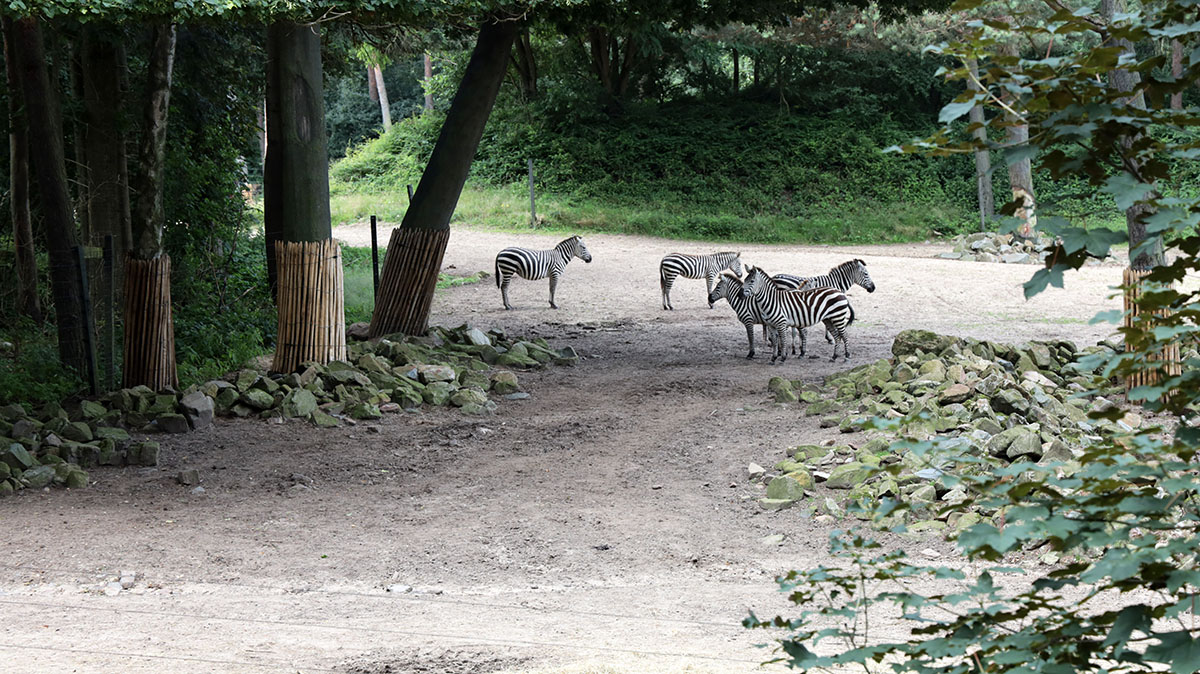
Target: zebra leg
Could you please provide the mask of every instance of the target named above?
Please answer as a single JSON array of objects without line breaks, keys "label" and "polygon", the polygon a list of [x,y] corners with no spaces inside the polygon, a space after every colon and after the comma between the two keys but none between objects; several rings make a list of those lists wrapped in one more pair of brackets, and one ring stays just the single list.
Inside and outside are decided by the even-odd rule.
[{"label": "zebra leg", "polygon": [[804,356],[807,352],[807,332],[806,328],[800,328],[798,329],[800,341],[800,350],[799,355]]},{"label": "zebra leg", "polygon": [[659,280],[662,292],[663,306],[662,304],[664,310],[673,310],[670,299],[670,291],[674,279],[670,277]]},{"label": "zebra leg", "polygon": [[785,341],[789,335],[789,330],[786,324],[772,326],[772,334],[774,341],[773,357],[770,364],[775,364],[777,359],[779,364],[781,364],[786,361],[787,355],[785,345]]},{"label": "zebra leg", "polygon": [[[708,298],[712,293],[716,277],[715,273],[709,273],[706,277],[706,281],[707,291],[706,298]],[[710,301],[708,305],[710,309],[714,309],[714,304]]]},{"label": "zebra leg", "polygon": [[512,277],[512,273],[508,272],[502,272],[501,286],[503,303],[506,310],[511,310],[512,308],[509,302],[508,290]]},{"label": "zebra leg", "polygon": [[834,344],[836,349],[836,342],[830,331],[828,327],[826,327],[825,334],[825,338],[828,344]]},{"label": "zebra leg", "polygon": [[559,309],[559,307],[555,302],[555,293],[557,284],[559,279],[559,275],[555,273],[551,273],[549,277],[550,308]]},{"label": "zebra leg", "polygon": [[[793,326],[793,332],[792,353],[795,355],[804,356],[806,353],[806,329]],[[800,343],[800,349],[798,355],[796,349],[796,343],[797,337]]]},{"label": "zebra leg", "polygon": [[753,359],[755,354],[754,337],[754,323],[745,324],[749,345],[749,352],[746,358],[749,359]]}]

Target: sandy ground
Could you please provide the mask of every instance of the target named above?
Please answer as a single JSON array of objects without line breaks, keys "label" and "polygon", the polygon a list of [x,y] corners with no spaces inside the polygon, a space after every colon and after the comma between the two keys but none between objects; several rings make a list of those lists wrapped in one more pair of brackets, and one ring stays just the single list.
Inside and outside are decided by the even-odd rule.
[{"label": "sandy ground", "polygon": [[[584,357],[580,366],[520,374],[527,401],[503,402],[496,416],[480,419],[441,409],[389,416],[378,423],[317,432],[307,424],[220,420],[212,430],[165,439],[159,468],[95,469],[93,489],[23,493],[0,502],[0,672],[622,672],[749,672],[770,656],[765,633],[749,633],[738,624],[750,607],[762,616],[788,609],[771,582],[774,574],[825,562],[828,530],[795,510],[765,514],[756,505],[762,489],[746,480],[746,464],[773,465],[789,445],[831,437],[794,409],[771,405],[764,386],[772,374],[815,380],[845,365],[795,358],[780,366],[745,359],[745,333],[725,304],[707,309],[702,280],[677,282],[672,313],[660,309],[656,263],[668,251],[708,252],[713,246],[635,237],[585,236],[595,261],[571,263],[557,293],[561,311],[548,309],[546,282],[515,281],[510,294],[516,310],[505,312],[493,280],[438,293],[434,322],[495,327],[571,345]],[[887,356],[893,335],[908,327],[1004,341],[1063,338],[1091,344],[1109,331],[1086,322],[1098,310],[1113,307],[1109,287],[1119,282],[1119,266],[1092,267],[1070,277],[1067,287],[1025,302],[1019,287],[1035,268],[930,259],[943,245],[845,247],[743,246],[743,258],[770,271],[815,274],[854,256],[865,259],[879,291],[850,293],[859,319],[850,330],[852,365]],[[558,238],[457,229],[444,262],[453,274],[492,269],[494,254],[507,244],[549,248]],[[334,234],[358,246],[370,239],[366,228],[348,225]],[[202,494],[173,480],[186,467],[200,470]],[[137,574],[133,588],[105,594],[106,583],[123,574]],[[893,543],[951,553],[945,542],[929,539]],[[772,534],[785,534],[782,544],[763,543]]]}]

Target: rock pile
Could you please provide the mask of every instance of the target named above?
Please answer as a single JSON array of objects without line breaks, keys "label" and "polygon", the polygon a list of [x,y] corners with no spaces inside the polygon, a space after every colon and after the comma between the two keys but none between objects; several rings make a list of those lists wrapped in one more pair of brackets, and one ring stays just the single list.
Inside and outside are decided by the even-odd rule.
[{"label": "rock pile", "polygon": [[980,232],[954,237],[952,252],[940,253],[937,258],[984,262],[995,262],[1013,264],[1041,264],[1045,257],[1047,250],[1053,246],[1054,239],[1038,232],[1036,240],[1014,240],[1013,234],[1003,234]]},{"label": "rock pile", "polygon": [[[1077,457],[1106,434],[1129,432],[1143,423],[1133,412],[1116,421],[1089,418],[1088,411],[1103,411],[1115,406],[1107,397],[1123,392],[1080,363],[1081,356],[1118,348],[1108,343],[1080,350],[1071,341],[1035,342],[1020,347],[911,330],[898,334],[892,348],[894,358],[880,360],[828,378],[822,387],[773,378],[768,387],[780,402],[805,402],[804,415],[820,417],[820,426],[839,429],[850,441],[792,447],[767,480],[766,497],[759,502],[765,509],[782,509],[808,499],[817,516],[831,519],[845,516],[851,503],[861,506],[863,519],[883,497],[902,500],[911,507],[880,524],[887,527],[907,522],[909,530],[961,529],[995,513],[972,512],[938,516],[940,506],[964,499],[967,494],[940,479],[952,456],[967,456],[984,460],[955,470],[988,470],[987,464],[1004,464],[1019,460],[1062,463],[1060,470],[1069,474],[1079,469]],[[942,459],[891,447],[895,439],[929,440],[937,437]],[[893,428],[873,430],[870,418],[893,419]],[[900,463],[896,476],[875,469]],[[823,485],[820,499],[811,499],[814,485]]]},{"label": "rock pile", "polygon": [[434,327],[426,337],[396,336],[349,346],[349,360],[325,364],[307,363],[296,373],[281,375],[246,369],[178,392],[170,390],[156,392],[144,386],[114,391],[96,401],[84,400],[67,408],[53,403],[30,415],[21,405],[0,406],[0,497],[19,489],[52,486],[83,487],[89,483],[85,469],[97,466],[158,465],[159,443],[136,440],[130,433],[182,433],[211,426],[214,416],[305,419],[320,427],[334,427],[345,421],[376,419],[386,413],[428,405],[457,407],[466,414],[488,414],[497,408],[490,395],[515,400],[526,398],[514,369],[538,368],[549,364],[574,365],[580,359],[571,347],[554,350],[543,339],[525,340],[464,325],[458,328]]}]

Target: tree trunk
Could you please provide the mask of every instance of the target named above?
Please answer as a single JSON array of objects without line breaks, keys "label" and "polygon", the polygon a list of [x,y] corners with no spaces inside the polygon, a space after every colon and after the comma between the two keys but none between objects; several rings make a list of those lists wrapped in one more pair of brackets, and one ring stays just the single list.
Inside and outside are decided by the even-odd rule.
[{"label": "tree trunk", "polygon": [[159,24],[153,26],[148,63],[142,137],[139,150],[139,171],[132,225],[135,241],[126,261],[124,318],[125,324],[123,383],[125,387],[145,385],[156,391],[177,385],[172,314],[170,302],[170,259],[164,254],[163,235],[165,224],[164,195],[166,139],[176,37],[175,25]]},{"label": "tree trunk", "polygon": [[10,210],[13,226],[13,235],[15,247],[17,286],[17,311],[40,325],[44,319],[38,295],[37,265],[32,232],[32,222],[29,203],[29,150],[23,101],[13,42],[11,18],[4,17],[3,28],[10,136]]},{"label": "tree trunk", "polygon": [[374,73],[377,84],[377,89],[381,111],[383,124],[385,132],[390,130],[392,123],[390,109],[390,105],[381,66],[374,66]]},{"label": "tree trunk", "polygon": [[432,82],[432,63],[430,53],[423,53],[424,83],[423,87],[424,91],[424,111],[432,111],[434,108],[432,90],[431,92]]},{"label": "tree trunk", "polygon": [[739,92],[740,86],[740,55],[738,50],[735,47],[732,51],[733,68],[732,85],[732,92],[735,96]]},{"label": "tree trunk", "polygon": [[[266,231],[275,233],[268,243],[279,322],[279,340],[272,369],[279,372],[292,372],[303,362],[311,360],[323,363],[345,358],[345,339],[341,265],[338,244],[331,239],[329,200],[327,140],[325,129],[320,37],[314,27],[281,20],[268,29],[267,113],[268,141],[264,190]],[[382,107],[387,105],[380,68],[374,69]]]},{"label": "tree trunk", "polygon": [[107,39],[93,25],[84,28],[82,47],[82,77],[86,127],[86,155],[88,162],[88,211],[90,227],[89,245],[100,246],[107,234],[114,237],[114,260],[123,260],[126,250],[125,231],[131,227],[127,221],[128,185],[122,182],[125,144],[120,117],[122,102],[121,84],[123,68],[122,44]]},{"label": "tree trunk", "polygon": [[609,51],[609,35],[603,28],[593,27],[588,30],[588,37],[593,68],[596,73],[605,92],[610,96],[614,96],[615,92],[611,68],[611,63]]},{"label": "tree trunk", "polygon": [[371,102],[379,103],[379,96],[374,66],[368,64],[367,68],[368,80],[368,91]]},{"label": "tree trunk", "polygon": [[[994,200],[991,177],[990,154],[986,147],[977,147],[974,154],[977,183],[978,204],[980,217],[980,231],[986,231],[990,221],[994,216]],[[980,144],[987,143],[987,129],[983,126],[985,119],[982,105],[974,105],[969,114],[969,122],[973,125],[978,125],[973,132],[974,139]],[[977,82],[978,76],[978,63],[974,60],[970,60],[967,64],[973,78],[970,83],[971,89],[975,91],[982,90]]]},{"label": "tree trunk", "polygon": [[[75,217],[83,242],[90,243],[94,236],[90,219],[90,197],[89,186],[91,182],[88,160],[86,152],[87,134],[85,119],[78,116],[72,116],[71,121],[72,132],[71,134],[74,158],[73,166],[75,193]],[[68,61],[70,66],[69,83],[72,99],[77,103],[85,98],[83,77],[82,50],[78,47],[69,50]]]},{"label": "tree trunk", "polygon": [[[506,71],[507,57],[518,31],[517,22],[486,22],[481,28],[473,51],[427,166],[400,227],[392,233],[370,329],[371,337],[396,332],[421,335],[426,329],[434,290],[449,234],[449,223]],[[418,251],[415,257],[409,251]]]},{"label": "tree trunk", "polygon": [[25,106],[30,148],[36,148],[37,152],[31,152],[31,163],[38,186],[49,254],[52,292],[54,299],[60,358],[63,364],[82,374],[86,372],[87,360],[85,333],[92,328],[85,324],[81,293],[81,286],[75,248],[78,244],[66,174],[62,130],[57,97],[51,88],[40,25],[36,18],[16,19],[12,25],[13,42]]},{"label": "tree trunk", "polygon": [[[1142,110],[1146,109],[1144,96],[1136,89],[1140,83],[1140,74],[1123,69],[1116,69],[1109,72],[1108,77],[1109,88],[1118,93],[1131,93],[1127,105]],[[1148,239],[1145,219],[1155,211],[1148,204],[1135,204],[1126,210],[1127,233],[1131,253]],[[1153,183],[1142,174],[1142,163],[1137,157],[1132,147],[1141,140],[1140,134],[1135,136],[1123,135],[1118,139],[1124,158],[1125,169],[1141,182]],[[1161,239],[1155,236],[1155,242],[1150,248],[1131,259],[1131,266],[1134,270],[1143,271],[1165,264],[1165,256]],[[1123,0],[1101,0],[1101,13],[1107,24],[1112,24],[1116,13],[1123,12],[1125,8]],[[1108,39],[1106,45],[1119,47],[1128,52],[1133,52],[1133,43],[1124,39]]]},{"label": "tree trunk", "polygon": [[[1027,158],[1009,165],[1009,179],[1013,200],[1019,204],[1014,215],[1023,221],[1016,233],[1017,238],[1032,239],[1036,225],[1036,194],[1033,186],[1031,160]],[[1006,119],[1009,123],[1006,132],[1006,142],[1009,147],[1018,147],[1028,144],[1029,136],[1028,124],[1021,124],[1009,114]],[[1019,56],[1016,45],[1010,43],[1002,46],[1001,51],[1006,55],[1014,57]],[[1014,66],[1014,72],[1020,72],[1020,66]]]},{"label": "tree trunk", "polygon": [[537,69],[528,29],[526,27],[515,41],[514,50],[513,64],[517,74],[517,85],[523,98],[527,100],[537,95]]},{"label": "tree trunk", "polygon": [[[1177,80],[1182,76],[1183,70],[1182,59],[1183,61],[1183,50],[1182,43],[1177,39],[1171,40],[1171,73],[1173,78]],[[1182,110],[1182,91],[1171,95],[1170,102],[1170,106],[1172,110]]]}]

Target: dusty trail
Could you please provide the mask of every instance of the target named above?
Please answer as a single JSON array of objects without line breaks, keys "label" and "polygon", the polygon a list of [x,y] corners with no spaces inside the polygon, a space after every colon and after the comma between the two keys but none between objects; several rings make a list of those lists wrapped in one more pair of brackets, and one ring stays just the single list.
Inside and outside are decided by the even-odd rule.
[{"label": "dusty trail", "polygon": [[[8,538],[0,550],[0,671],[255,672],[267,671],[484,672],[505,670],[559,672],[748,672],[767,655],[738,623],[749,606],[763,614],[784,608],[769,579],[787,568],[821,563],[827,531],[795,510],[764,514],[755,503],[761,490],[744,478],[747,463],[774,464],[785,446],[830,437],[812,421],[768,402],[764,385],[772,374],[816,380],[844,365],[796,358],[778,367],[745,360],[745,333],[724,303],[709,311],[701,281],[680,281],[674,292],[675,312],[660,310],[656,263],[667,251],[713,251],[712,245],[585,235],[594,263],[572,262],[559,288],[560,311],[548,309],[546,282],[513,282],[514,311],[504,312],[493,280],[438,293],[434,322],[499,327],[572,345],[585,357],[580,366],[520,374],[531,400],[503,403],[496,416],[479,420],[445,410],[387,416],[382,422],[318,432],[303,424],[222,421],[211,431],[164,439],[162,467],[95,470],[93,490],[26,493],[0,501],[0,523]],[[1119,267],[1090,268],[1069,279],[1068,286],[1025,303],[1018,288],[1034,267],[931,260],[936,245],[843,248],[743,246],[743,258],[770,271],[819,273],[852,256],[865,259],[879,291],[850,293],[859,319],[850,331],[853,365],[886,356],[895,332],[910,327],[1005,341],[1056,338],[1092,343],[1108,331],[1086,320],[1110,304],[1108,286],[1119,282]],[[494,253],[506,245],[549,247],[560,238],[457,229],[445,260],[452,272],[491,271]],[[137,585],[112,597],[101,591],[123,569],[138,573]],[[204,492],[198,495],[171,480],[184,467],[201,470]],[[334,234],[360,246],[369,236],[363,227],[342,227]],[[782,545],[764,545],[764,536],[785,533]]]}]

